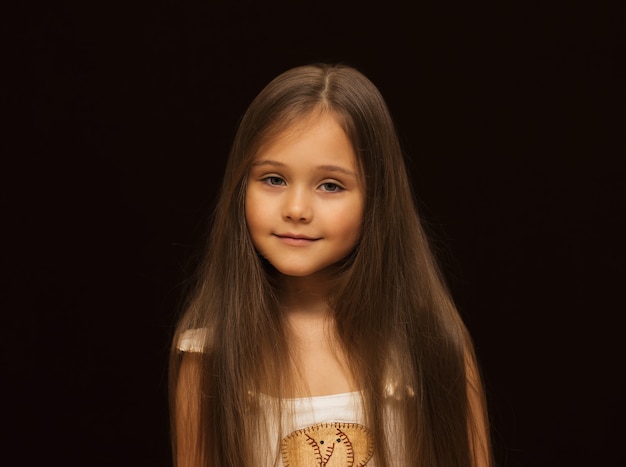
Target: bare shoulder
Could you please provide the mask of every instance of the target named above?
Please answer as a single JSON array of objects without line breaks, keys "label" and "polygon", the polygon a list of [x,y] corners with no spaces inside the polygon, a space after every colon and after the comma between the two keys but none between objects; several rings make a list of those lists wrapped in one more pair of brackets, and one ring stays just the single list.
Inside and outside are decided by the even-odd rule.
[{"label": "bare shoulder", "polygon": [[174,396],[172,403],[173,418],[172,423],[174,456],[176,460],[175,465],[182,467],[197,467],[205,464],[203,457],[203,452],[200,448],[201,444],[202,384],[202,379],[205,358],[203,333],[199,330],[192,330],[182,334],[177,345],[179,352],[179,364],[177,368]]},{"label": "bare shoulder", "polygon": [[209,328],[203,327],[205,328],[190,329],[183,332],[177,342],[176,347],[179,351],[187,353],[202,353],[207,351],[211,347],[213,335]]}]

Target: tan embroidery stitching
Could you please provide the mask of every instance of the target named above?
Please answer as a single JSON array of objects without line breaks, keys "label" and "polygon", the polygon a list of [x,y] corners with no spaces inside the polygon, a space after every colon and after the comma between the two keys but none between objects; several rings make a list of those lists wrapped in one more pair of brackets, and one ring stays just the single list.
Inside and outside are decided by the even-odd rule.
[{"label": "tan embroidery stitching", "polygon": [[340,423],[324,423],[315,425],[293,432],[282,440],[282,455],[284,467],[364,467],[373,455],[373,437],[368,428],[355,423]]}]

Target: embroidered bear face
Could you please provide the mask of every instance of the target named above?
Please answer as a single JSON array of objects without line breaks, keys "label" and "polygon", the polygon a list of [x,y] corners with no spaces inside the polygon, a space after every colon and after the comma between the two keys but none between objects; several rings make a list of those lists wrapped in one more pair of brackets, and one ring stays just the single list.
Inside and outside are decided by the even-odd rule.
[{"label": "embroidered bear face", "polygon": [[321,423],[292,433],[282,440],[282,450],[283,464],[288,467],[364,467],[371,458],[373,453],[373,437],[370,431],[364,426],[353,423]]}]

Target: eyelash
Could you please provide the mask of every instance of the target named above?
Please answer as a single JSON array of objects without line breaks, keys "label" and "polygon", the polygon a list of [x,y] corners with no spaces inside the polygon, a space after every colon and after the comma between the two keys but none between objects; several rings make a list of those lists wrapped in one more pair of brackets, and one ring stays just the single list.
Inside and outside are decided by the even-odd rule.
[{"label": "eyelash", "polygon": [[323,186],[327,186],[329,185],[335,188],[331,190],[323,190],[325,191],[333,193],[342,191],[345,189],[344,188],[337,184],[333,182],[326,182],[320,185]]},{"label": "eyelash", "polygon": [[[271,186],[280,186],[284,185],[284,181],[282,178],[274,176],[270,176],[263,179],[262,180],[267,184]],[[277,181],[277,180],[281,182],[279,184],[275,184],[271,182],[273,181]]]},{"label": "eyelash", "polygon": [[[334,182],[325,182],[320,185],[320,187],[325,187],[324,191],[330,193],[335,193],[343,191],[344,189],[342,186]],[[284,186],[285,182],[282,178],[275,176],[269,176],[262,179],[262,181],[268,185],[273,187],[278,186]],[[277,181],[280,183],[273,183]],[[330,187],[332,189],[327,189]]]}]

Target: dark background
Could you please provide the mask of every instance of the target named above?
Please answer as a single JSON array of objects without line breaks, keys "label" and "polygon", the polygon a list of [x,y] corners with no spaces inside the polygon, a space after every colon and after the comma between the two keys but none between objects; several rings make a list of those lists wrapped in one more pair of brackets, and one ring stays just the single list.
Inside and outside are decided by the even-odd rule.
[{"label": "dark background", "polygon": [[381,90],[397,123],[422,211],[459,308],[473,335],[486,379],[498,466],[613,465],[624,464],[623,302],[624,172],[619,164],[624,157],[624,10],[597,2],[462,2],[347,4],[338,2],[264,3],[252,4],[170,0],[158,2],[51,2],[2,7],[2,172],[2,433],[2,456],[19,459],[9,465],[124,466],[170,466],[166,390],[168,349],[182,284],[199,245],[238,120],[255,94],[280,71],[311,61],[342,61],[361,69]]}]

